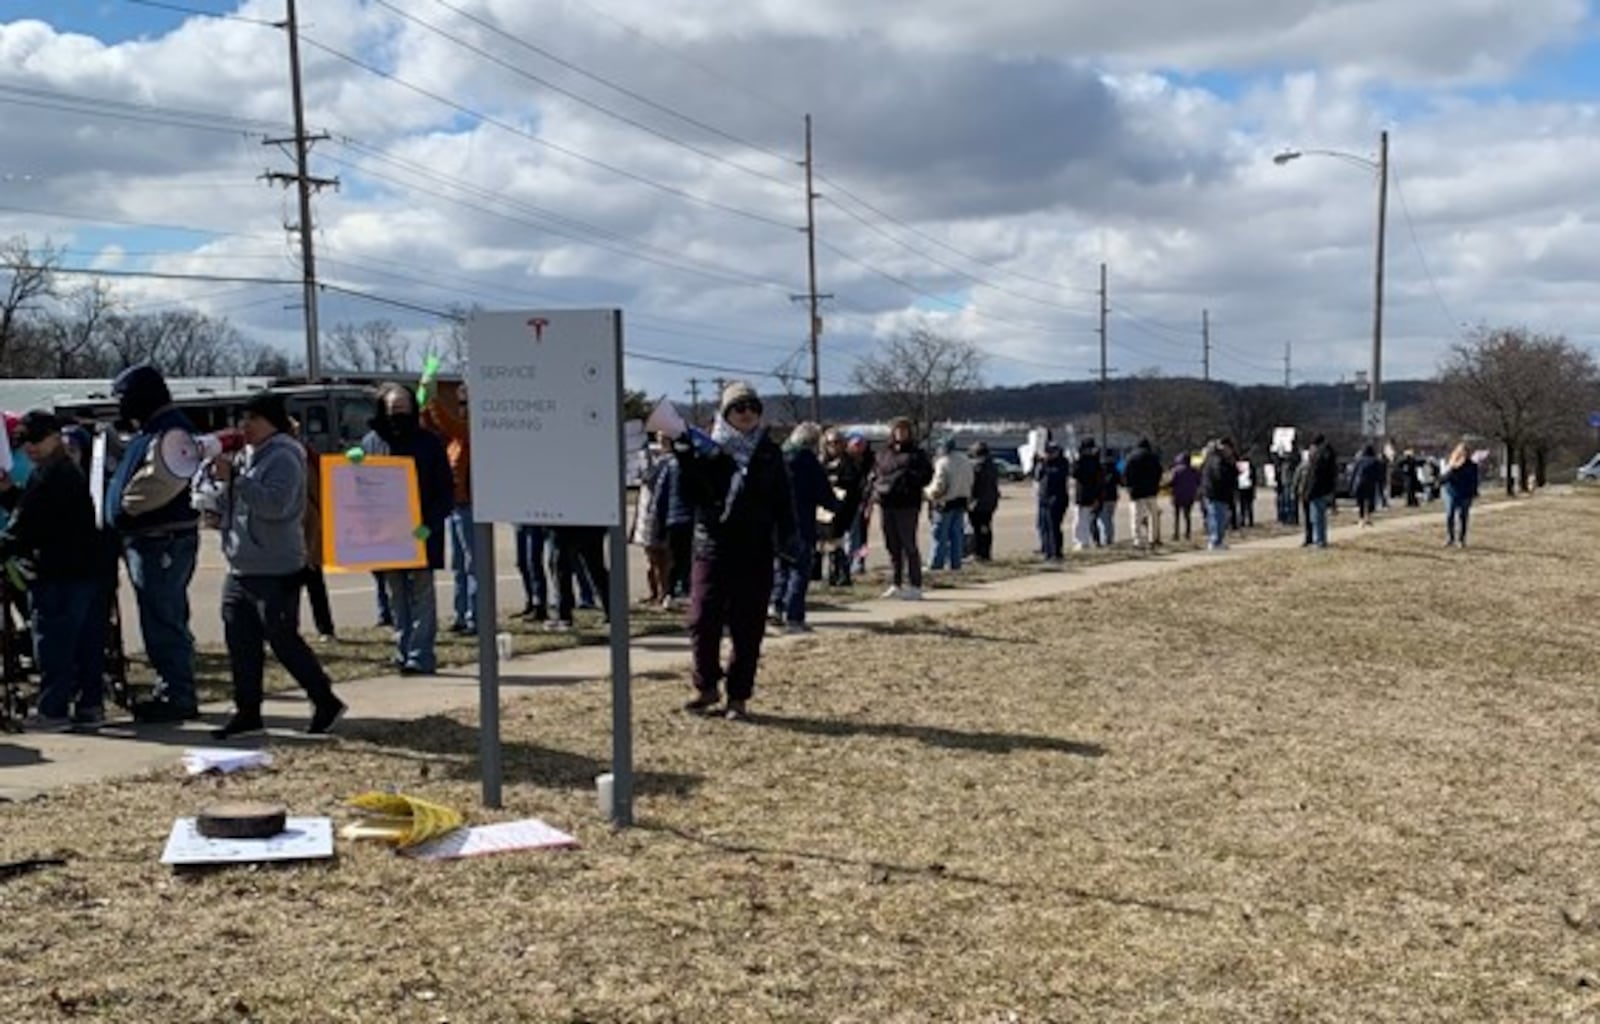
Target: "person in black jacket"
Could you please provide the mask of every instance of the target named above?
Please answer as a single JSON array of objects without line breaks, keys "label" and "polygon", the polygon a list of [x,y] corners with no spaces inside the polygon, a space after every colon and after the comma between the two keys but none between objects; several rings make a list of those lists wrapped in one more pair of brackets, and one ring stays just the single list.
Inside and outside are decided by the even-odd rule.
[{"label": "person in black jacket", "polygon": [[1316,547],[1323,548],[1327,547],[1327,519],[1329,506],[1337,492],[1338,474],[1338,462],[1336,452],[1321,433],[1313,438],[1309,459],[1309,469],[1306,495],[1310,540]]},{"label": "person in black jacket", "polygon": [[415,464],[424,530],[427,565],[413,569],[387,570],[377,574],[387,594],[394,615],[397,647],[395,661],[402,675],[432,675],[436,670],[437,607],[433,572],[444,568],[445,522],[455,508],[454,479],[443,443],[434,433],[421,428],[415,396],[406,386],[388,382],[380,387],[377,395],[378,413],[360,447],[368,454],[411,458]]},{"label": "person in black jacket", "polygon": [[892,566],[893,583],[882,596],[907,600],[921,600],[922,564],[917,538],[917,525],[923,500],[923,488],[934,479],[933,465],[916,440],[911,422],[903,417],[891,422],[889,443],[876,459],[868,489],[880,512],[884,539]]},{"label": "person in black jacket", "polygon": [[1052,441],[1046,444],[1042,455],[1032,468],[1038,504],[1037,519],[1043,558],[1046,562],[1060,564],[1064,557],[1064,539],[1062,525],[1068,505],[1068,481],[1071,467],[1060,445]]},{"label": "person in black jacket", "polygon": [[1371,527],[1385,473],[1383,464],[1376,453],[1373,445],[1369,443],[1364,447],[1351,468],[1351,491],[1356,500],[1358,515],[1358,522],[1361,527]]},{"label": "person in black jacket", "polygon": [[[693,649],[693,679],[696,695],[684,708],[695,714],[716,714],[721,681],[726,675],[727,701],[723,714],[730,720],[748,719],[747,702],[752,696],[765,626],[765,612],[771,592],[775,557],[793,561],[794,507],[783,455],[762,424],[763,405],[753,387],[742,380],[726,385],[707,450],[698,449],[687,436],[674,443],[686,499],[694,510],[695,530],[688,625]],[[731,640],[731,657],[724,671],[719,654],[725,627]]]},{"label": "person in black jacket", "polygon": [[1161,460],[1147,438],[1140,438],[1125,464],[1125,481],[1133,507],[1133,530],[1135,547],[1140,549],[1161,545],[1161,532],[1159,518],[1159,494],[1163,471]]},{"label": "person in black jacket", "polygon": [[993,520],[1000,500],[999,471],[992,459],[987,445],[980,441],[970,446],[968,454],[973,466],[973,491],[968,516],[973,533],[973,557],[981,563],[992,560],[993,544]]},{"label": "person in black jacket", "polygon": [[830,486],[840,503],[822,540],[828,551],[827,584],[833,587],[848,587],[852,585],[852,538],[861,509],[865,479],[861,461],[848,451],[846,438],[836,430],[831,430],[825,435],[824,468]]},{"label": "person in black jacket", "polygon": [[1204,502],[1208,541],[1206,550],[1215,551],[1226,549],[1226,534],[1233,511],[1237,487],[1236,456],[1230,439],[1223,438],[1210,448],[1201,467],[1201,495]]},{"label": "person in black jacket", "polygon": [[0,555],[13,582],[31,572],[32,622],[41,689],[36,713],[24,719],[24,729],[58,732],[80,725],[94,726],[104,722],[103,686],[110,572],[114,572],[114,552],[97,526],[88,481],[64,447],[59,420],[50,412],[35,409],[22,418],[20,432],[24,450],[35,467],[21,494],[6,479],[0,502],[13,509],[9,523],[0,537]]},{"label": "person in black jacket", "polygon": [[833,491],[816,451],[821,434],[820,426],[812,422],[803,422],[795,427],[783,448],[794,510],[793,558],[778,560],[771,598],[774,621],[783,625],[786,633],[799,634],[812,631],[805,620],[806,600],[817,550],[819,527],[817,516],[820,509],[836,514],[841,504]]},{"label": "person in black jacket", "polygon": [[1096,528],[1102,485],[1102,467],[1098,449],[1093,439],[1089,438],[1080,443],[1078,455],[1072,464],[1071,475],[1075,483],[1074,540],[1073,549],[1079,551],[1098,542]]}]

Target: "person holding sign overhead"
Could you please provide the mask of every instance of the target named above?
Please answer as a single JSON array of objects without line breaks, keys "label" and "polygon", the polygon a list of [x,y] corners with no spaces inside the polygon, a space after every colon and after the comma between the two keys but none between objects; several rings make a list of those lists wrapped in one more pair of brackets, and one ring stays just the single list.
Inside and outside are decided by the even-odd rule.
[{"label": "person holding sign overhead", "polygon": [[308,733],[326,734],[346,709],[335,695],[329,678],[298,630],[300,587],[307,560],[304,525],[307,496],[307,461],[304,448],[294,437],[282,396],[263,391],[248,398],[239,420],[246,447],[239,457],[220,456],[212,466],[211,475],[221,489],[219,507],[222,547],[230,569],[222,593],[222,614],[233,682],[236,712],[213,736],[224,739],[261,732],[265,646],[270,646],[275,656],[306,693],[314,709]]},{"label": "person holding sign overhead", "polygon": [[[697,695],[684,706],[691,714],[717,714],[720,684],[726,674],[728,700],[722,715],[735,722],[748,719],[747,702],[752,695],[765,625],[765,613],[773,583],[775,557],[793,560],[794,510],[782,451],[768,436],[762,421],[763,405],[751,384],[736,380],[725,387],[709,444],[699,444],[688,432],[674,443],[686,497],[694,511],[694,537],[689,628],[693,649],[693,681]],[[732,653],[725,672],[720,659],[721,640],[725,627],[732,641]]]},{"label": "person holding sign overhead", "polygon": [[425,541],[426,566],[412,569],[387,569],[377,574],[388,595],[395,620],[397,651],[394,659],[402,675],[429,675],[436,671],[437,606],[433,572],[444,568],[444,533],[446,521],[454,509],[454,480],[444,445],[436,435],[421,428],[416,398],[406,386],[391,382],[379,387],[377,397],[378,412],[359,450],[368,455],[387,455],[411,459],[415,466],[422,516],[418,534]]}]

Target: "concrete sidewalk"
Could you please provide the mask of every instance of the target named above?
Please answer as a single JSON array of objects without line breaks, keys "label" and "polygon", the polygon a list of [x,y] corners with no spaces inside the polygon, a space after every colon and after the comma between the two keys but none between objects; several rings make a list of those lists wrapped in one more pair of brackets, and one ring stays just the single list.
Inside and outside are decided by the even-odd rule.
[{"label": "concrete sidewalk", "polygon": [[[226,746],[248,749],[279,743],[327,743],[335,740],[301,734],[310,716],[309,706],[296,691],[268,699],[263,711],[270,729],[268,737],[223,744],[211,739],[208,731],[227,717],[232,705],[219,703],[204,706],[205,720],[177,726],[110,725],[94,734],[0,734],[0,800],[19,801],[68,786],[174,767],[185,747]],[[1069,557],[1066,566],[995,582],[928,591],[924,601],[870,600],[835,610],[817,610],[807,616],[819,632],[862,630],[914,617],[950,617],[990,606],[1056,597],[1096,587],[1207,566],[1231,560],[1293,550],[1295,557],[1318,557],[1317,552],[1302,552],[1298,533],[1245,543],[1221,552],[1189,551],[1138,556],[1122,561],[1077,568]],[[403,721],[478,706],[476,666],[460,666],[435,677],[386,676],[344,683],[337,690],[354,717]],[[527,689],[608,678],[610,649],[599,644],[521,657],[502,663],[502,700],[512,699]],[[690,650],[685,635],[637,637],[630,651],[633,675],[687,671]],[[1442,535],[1442,515],[1420,514],[1387,519],[1364,531],[1351,523],[1329,528],[1332,543],[1398,531],[1431,529]],[[1474,509],[1474,516],[1526,506],[1526,501],[1487,504]],[[792,638],[769,637],[763,651],[779,652]]]}]

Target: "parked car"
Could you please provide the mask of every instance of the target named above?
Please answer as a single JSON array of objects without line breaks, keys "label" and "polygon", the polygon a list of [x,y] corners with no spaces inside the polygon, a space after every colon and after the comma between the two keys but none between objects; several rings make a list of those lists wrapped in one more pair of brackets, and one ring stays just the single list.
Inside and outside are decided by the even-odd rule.
[{"label": "parked car", "polygon": [[1596,454],[1584,464],[1577,468],[1575,475],[1576,481],[1580,482],[1591,481],[1600,481],[1600,454]]},{"label": "parked car", "polygon": [[1020,465],[1007,459],[998,457],[991,457],[1001,479],[1014,482],[1023,480],[1027,477]]}]

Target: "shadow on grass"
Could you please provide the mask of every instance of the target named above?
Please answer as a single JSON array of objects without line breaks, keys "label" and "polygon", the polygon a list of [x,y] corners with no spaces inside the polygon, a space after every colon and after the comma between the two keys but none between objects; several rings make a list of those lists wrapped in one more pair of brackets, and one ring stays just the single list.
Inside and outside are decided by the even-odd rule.
[{"label": "shadow on grass", "polygon": [[[481,776],[478,757],[480,730],[443,715],[434,715],[408,722],[368,719],[343,721],[340,732],[345,738],[384,747],[394,757],[433,764],[453,780],[478,780]],[[610,763],[583,754],[503,739],[501,746],[503,782],[509,785],[528,784],[555,789],[593,790],[596,775],[612,770]],[[703,776],[681,773],[638,771],[633,779],[636,794],[688,796],[703,782]]]},{"label": "shadow on grass", "polygon": [[1022,646],[1035,645],[1039,642],[1036,638],[1027,636],[999,636],[982,633],[969,628],[951,623],[948,619],[940,619],[927,616],[915,616],[887,622],[871,622],[856,624],[846,624],[843,628],[884,636],[928,635],[944,639],[961,640]]},{"label": "shadow on grass", "polygon": [[1106,755],[1106,749],[1098,744],[1027,734],[995,732],[972,732],[911,724],[824,719],[761,713],[754,719],[761,727],[789,731],[807,735],[842,737],[866,736],[889,739],[910,739],[930,746],[997,754],[1007,754],[1018,751],[1043,751],[1088,758],[1098,758]]},{"label": "shadow on grass", "polygon": [[1085,903],[1098,903],[1122,907],[1133,907],[1176,916],[1195,917],[1211,917],[1208,911],[1152,900],[1067,886],[1044,887],[996,880],[983,875],[953,871],[943,864],[907,865],[816,851],[783,849],[719,838],[693,832],[671,825],[643,821],[638,824],[641,829],[675,837],[689,843],[726,853],[747,857],[762,856],[794,860],[805,860],[862,870],[871,882],[886,884],[896,877],[951,882],[1031,895],[1045,889]]}]

